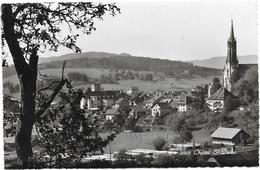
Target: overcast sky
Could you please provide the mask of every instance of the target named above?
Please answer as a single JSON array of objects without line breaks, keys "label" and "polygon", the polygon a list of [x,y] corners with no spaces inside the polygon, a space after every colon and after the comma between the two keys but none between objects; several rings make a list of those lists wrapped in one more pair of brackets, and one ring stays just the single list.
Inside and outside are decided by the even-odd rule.
[{"label": "overcast sky", "polygon": [[[136,1],[116,2],[121,9],[121,14],[114,17],[110,16],[106,16],[103,21],[96,22],[97,30],[88,36],[82,35],[78,41],[78,45],[82,48],[83,52],[92,51],[98,51],[118,53],[129,53],[133,55],[150,57],[163,58],[174,60],[184,60],[203,59],[218,56],[226,56],[227,47],[226,43],[230,33],[230,23],[232,18],[234,22],[234,30],[237,41],[237,55],[257,54],[256,0],[220,0],[216,1],[200,0],[161,1]],[[58,53],[50,53],[40,54],[45,57],[54,56],[73,52],[73,51],[61,48]]]}]

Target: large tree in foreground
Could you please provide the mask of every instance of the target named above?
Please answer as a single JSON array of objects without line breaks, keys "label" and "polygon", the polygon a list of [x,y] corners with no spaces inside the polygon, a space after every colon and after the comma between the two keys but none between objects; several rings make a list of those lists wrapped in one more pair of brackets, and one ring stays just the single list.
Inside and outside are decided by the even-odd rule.
[{"label": "large tree in foreground", "polygon": [[54,91],[44,103],[42,103],[40,109],[35,109],[36,85],[37,76],[38,56],[39,52],[43,52],[46,50],[57,51],[59,46],[64,46],[73,50],[78,53],[80,52],[80,48],[76,45],[76,40],[79,35],[78,33],[82,32],[89,35],[95,29],[94,24],[95,19],[102,19],[102,17],[107,11],[114,16],[120,9],[114,4],[97,4],[88,2],[86,3],[34,3],[12,4],[2,4],[1,8],[2,12],[2,46],[7,46],[11,54],[20,84],[21,90],[21,105],[20,124],[16,136],[17,155],[19,159],[24,167],[28,166],[29,157],[32,156],[31,136],[33,124],[45,111],[48,108],[52,101],[67,81],[64,77],[55,87]]}]

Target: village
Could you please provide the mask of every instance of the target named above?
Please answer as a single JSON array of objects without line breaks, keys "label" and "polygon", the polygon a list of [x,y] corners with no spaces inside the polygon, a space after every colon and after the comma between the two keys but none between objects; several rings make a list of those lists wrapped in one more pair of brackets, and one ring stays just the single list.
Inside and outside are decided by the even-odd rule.
[{"label": "village", "polygon": [[[112,3],[81,2],[33,3],[1,4],[3,33],[2,52],[3,82],[3,118],[4,168],[11,169],[74,168],[137,168],[210,167],[250,167],[259,166],[259,103],[258,58],[256,54],[256,22],[244,12],[246,6],[241,2],[224,3],[213,8],[214,5],[205,2],[187,3],[158,2],[125,4],[118,1],[119,5]],[[253,17],[255,10],[255,2],[248,5],[248,13]],[[75,53],[69,53],[59,47],[71,50]],[[229,36],[222,36],[226,29]],[[118,16],[112,20],[107,16]],[[97,25],[100,29],[94,34]],[[238,31],[235,35],[234,24]],[[236,38],[239,37],[239,47]]]},{"label": "village", "polygon": [[[233,23],[231,23],[231,32],[228,44],[228,55],[221,78],[222,82],[217,78],[213,80],[213,84],[208,84],[203,87],[198,86],[188,90],[174,91],[158,90],[147,92],[139,91],[138,87],[134,86],[130,86],[129,88],[115,91],[110,91],[102,90],[102,84],[98,83],[92,84],[85,93],[85,97],[81,99],[80,108],[85,110],[86,115],[96,116],[97,114],[101,119],[100,131],[107,131],[112,129],[118,125],[124,133],[143,132],[151,132],[159,130],[159,134],[167,129],[167,120],[170,116],[177,117],[182,114],[195,112],[201,109],[205,110],[205,105],[207,111],[216,114],[220,114],[226,109],[225,105],[227,98],[236,100],[239,97],[232,93],[233,85],[232,75],[235,69],[239,70],[242,67],[252,67],[252,65],[245,65],[239,64],[236,55],[236,43],[233,30]],[[213,163],[219,165],[218,161],[213,157],[216,155],[236,155],[236,153],[252,149],[249,140],[250,134],[241,128],[226,126],[216,126],[211,132],[209,139],[206,143],[206,151],[205,148],[205,143],[196,143],[195,139],[200,137],[192,135],[190,128],[186,128],[186,136],[181,136],[182,140],[174,143],[167,143],[167,146],[163,146],[154,150],[150,149],[136,148],[125,152],[131,156],[142,154],[155,157],[161,154],[200,155],[207,155],[212,156],[204,164]],[[120,151],[119,150],[112,153],[108,153],[104,155],[95,155],[82,159],[85,161],[98,159],[115,160],[116,156]],[[242,111],[249,109],[248,107],[239,105],[232,104],[232,109]],[[217,82],[217,89],[213,92],[212,88],[216,88]],[[179,128],[179,134],[183,132]]]}]

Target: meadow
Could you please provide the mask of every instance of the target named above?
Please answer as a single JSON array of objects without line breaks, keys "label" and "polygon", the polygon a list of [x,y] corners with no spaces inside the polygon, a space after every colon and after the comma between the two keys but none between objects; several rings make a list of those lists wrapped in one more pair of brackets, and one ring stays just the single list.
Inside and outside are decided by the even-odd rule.
[{"label": "meadow", "polygon": [[[150,91],[158,89],[165,90],[177,90],[188,89],[196,87],[198,85],[202,85],[206,84],[211,83],[214,77],[213,76],[203,77],[197,76],[193,78],[176,80],[175,78],[167,78],[161,76],[160,73],[156,73],[155,75],[154,73],[154,80],[152,81],[144,81],[136,79],[132,80],[119,80],[117,84],[102,84],[102,88],[105,90],[126,90],[127,87],[132,86],[136,86],[142,91]],[[108,69],[82,68],[84,69],[74,68],[69,68],[65,69],[65,75],[66,75],[71,72],[76,72],[83,73],[93,78],[100,78],[101,74],[106,75],[115,73],[115,71],[112,71]],[[40,70],[41,74],[51,76],[61,76],[61,69],[42,69],[44,70]],[[3,79],[3,83],[8,81],[17,84],[19,83],[17,76],[18,75],[13,75]],[[77,88],[81,88],[86,89],[91,85],[87,84],[83,84],[75,86]],[[152,73],[153,75],[153,72],[145,71],[134,71],[132,72],[137,72],[140,74]]]},{"label": "meadow", "polygon": [[[167,144],[171,144],[173,143],[173,139],[179,135],[175,132],[171,131],[152,131],[150,132],[135,133],[127,132],[123,132],[117,135],[115,139],[108,146],[104,148],[105,153],[109,153],[111,147],[111,153],[118,151],[124,148],[125,149],[129,150],[136,149],[154,149],[153,142],[158,136],[163,137],[167,142]],[[198,143],[202,144],[207,141],[209,141],[209,133],[205,130],[201,130],[199,131],[195,131],[194,130],[193,135],[195,138],[195,142]],[[101,136],[104,137],[108,135],[108,133],[102,133]]]}]

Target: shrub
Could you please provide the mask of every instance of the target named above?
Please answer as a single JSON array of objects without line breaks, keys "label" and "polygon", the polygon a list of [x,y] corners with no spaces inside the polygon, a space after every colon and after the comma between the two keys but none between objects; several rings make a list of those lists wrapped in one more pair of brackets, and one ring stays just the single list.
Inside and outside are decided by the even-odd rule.
[{"label": "shrub", "polygon": [[156,150],[162,150],[162,149],[165,145],[166,144],[166,140],[162,137],[160,137],[156,138],[153,142],[153,144]]}]

